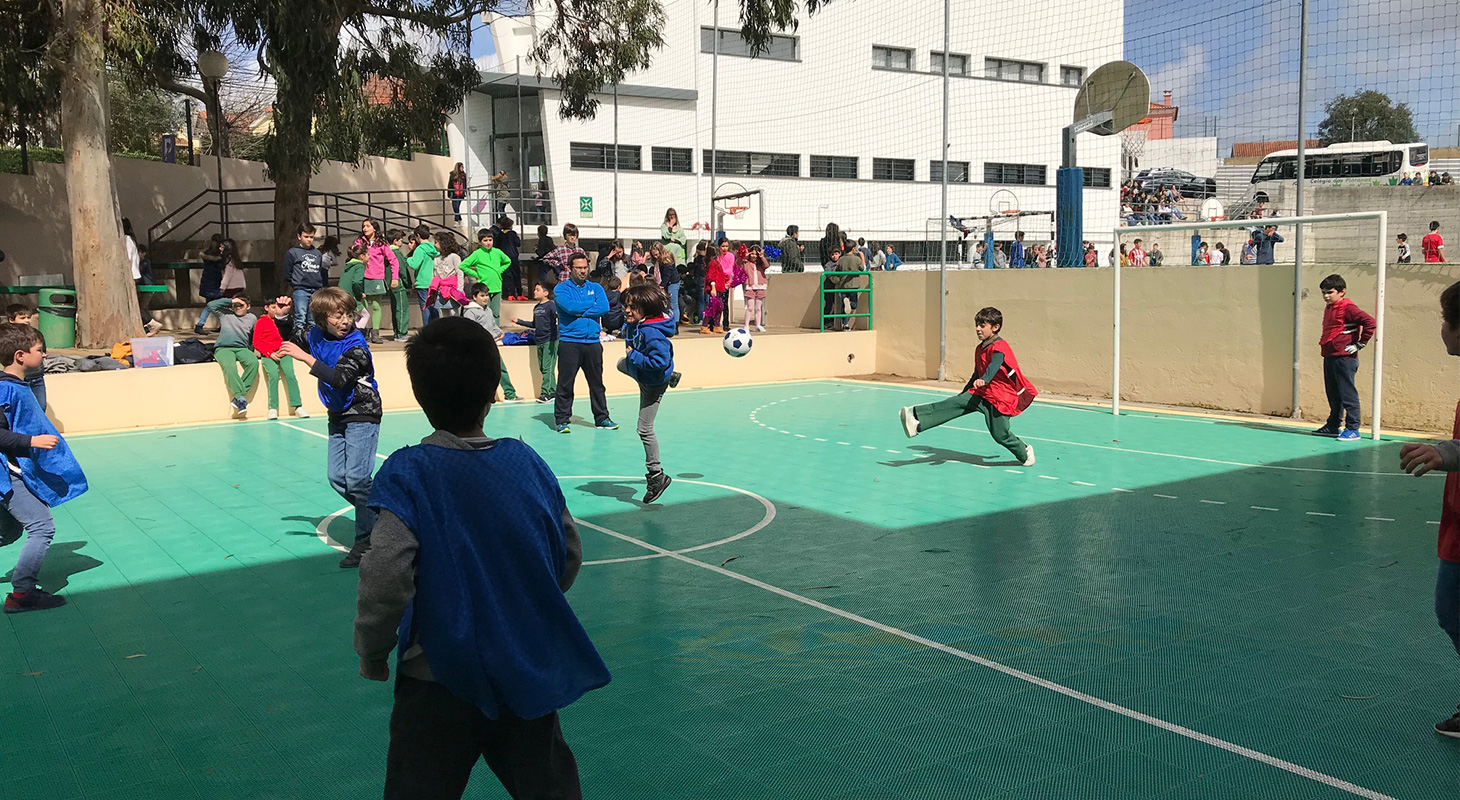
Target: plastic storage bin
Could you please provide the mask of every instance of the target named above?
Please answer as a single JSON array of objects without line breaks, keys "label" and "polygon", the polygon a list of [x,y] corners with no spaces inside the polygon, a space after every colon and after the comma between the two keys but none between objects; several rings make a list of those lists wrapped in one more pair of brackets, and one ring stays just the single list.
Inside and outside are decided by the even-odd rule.
[{"label": "plastic storage bin", "polygon": [[134,365],[139,368],[150,367],[171,366],[174,362],[174,342],[173,337],[149,337],[147,338],[134,338],[130,340],[133,355]]}]

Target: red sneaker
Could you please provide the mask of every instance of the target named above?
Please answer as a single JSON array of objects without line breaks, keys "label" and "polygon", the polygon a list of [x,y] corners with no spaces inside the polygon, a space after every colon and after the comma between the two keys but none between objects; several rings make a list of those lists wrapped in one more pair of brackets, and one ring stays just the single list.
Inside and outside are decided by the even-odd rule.
[{"label": "red sneaker", "polygon": [[6,597],[4,604],[4,613],[21,613],[29,611],[46,610],[65,605],[67,599],[38,589],[34,589],[25,593],[9,593]]}]

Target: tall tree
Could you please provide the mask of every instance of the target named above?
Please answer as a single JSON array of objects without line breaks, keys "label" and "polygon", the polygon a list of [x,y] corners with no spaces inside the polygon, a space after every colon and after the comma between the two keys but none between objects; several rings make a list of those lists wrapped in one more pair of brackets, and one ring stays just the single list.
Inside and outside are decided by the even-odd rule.
[{"label": "tall tree", "polygon": [[1405,103],[1395,104],[1387,94],[1373,90],[1363,90],[1351,96],[1341,94],[1326,105],[1327,116],[1319,127],[1319,139],[1324,146],[1341,142],[1386,140],[1397,143],[1418,141],[1419,136],[1414,126],[1411,111]]}]

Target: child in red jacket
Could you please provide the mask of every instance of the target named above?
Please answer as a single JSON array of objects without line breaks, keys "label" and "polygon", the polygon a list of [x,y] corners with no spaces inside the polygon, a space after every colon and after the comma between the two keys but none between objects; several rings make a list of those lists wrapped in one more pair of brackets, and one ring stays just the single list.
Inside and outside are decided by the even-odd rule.
[{"label": "child in red jacket", "polygon": [[706,303],[700,331],[702,334],[717,333],[724,333],[729,326],[729,293],[734,273],[735,255],[731,250],[731,242],[727,239],[722,239],[719,244],[718,254],[707,263],[705,281]]},{"label": "child in red jacket", "polygon": [[975,314],[976,332],[980,342],[975,355],[975,371],[962,393],[934,403],[901,408],[900,416],[906,435],[910,438],[922,432],[971,413],[980,412],[984,414],[989,432],[996,442],[1010,451],[1022,466],[1032,466],[1035,462],[1034,450],[1011,432],[1009,420],[1026,409],[1037,395],[1037,390],[1021,371],[1008,343],[999,336],[1003,319],[998,308],[986,307]]},{"label": "child in red jacket", "polygon": [[1357,353],[1373,336],[1376,325],[1375,319],[1345,297],[1346,283],[1341,276],[1333,273],[1319,282],[1326,305],[1323,318],[1320,345],[1323,358],[1325,388],[1330,410],[1327,422],[1313,434],[1335,437],[1340,441],[1357,441],[1360,421],[1360,402],[1354,381],[1358,365]]},{"label": "child in red jacket", "polygon": [[286,330],[293,334],[292,315],[292,299],[286,296],[271,298],[265,302],[265,315],[255,324],[252,343],[264,371],[264,380],[268,395],[268,420],[278,419],[278,383],[282,374],[291,414],[298,418],[307,418],[310,414],[303,408],[298,384],[294,372],[294,359],[278,352],[285,339],[281,332]]}]

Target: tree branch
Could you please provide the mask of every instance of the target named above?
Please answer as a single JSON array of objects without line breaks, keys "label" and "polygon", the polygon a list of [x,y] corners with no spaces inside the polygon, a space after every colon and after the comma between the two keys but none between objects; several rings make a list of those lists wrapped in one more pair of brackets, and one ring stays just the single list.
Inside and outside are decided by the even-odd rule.
[{"label": "tree branch", "polygon": [[202,102],[207,104],[209,99],[207,94],[201,89],[179,82],[165,72],[157,71],[154,76],[159,88],[175,93],[187,95]]},{"label": "tree branch", "polygon": [[393,9],[367,5],[361,7],[360,13],[382,17],[402,19],[430,28],[444,27],[466,21],[485,10],[495,7],[496,3],[485,3],[483,8],[472,8],[469,3],[459,12],[449,16],[428,12],[400,9]]}]

